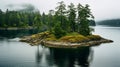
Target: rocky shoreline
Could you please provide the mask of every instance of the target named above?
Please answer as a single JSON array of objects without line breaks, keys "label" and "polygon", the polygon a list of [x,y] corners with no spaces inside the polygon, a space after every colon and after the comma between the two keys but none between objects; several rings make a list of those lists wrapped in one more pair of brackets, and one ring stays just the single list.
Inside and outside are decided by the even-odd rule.
[{"label": "rocky shoreline", "polygon": [[21,28],[19,27],[12,27],[4,28],[0,27],[0,30],[20,30],[31,29],[36,29],[32,27]]},{"label": "rocky shoreline", "polygon": [[97,40],[93,40],[81,42],[75,43],[68,42],[56,41],[49,41],[45,40],[39,36],[37,36],[37,38],[33,36],[26,36],[22,38],[21,37],[20,41],[23,42],[29,43],[31,46],[40,45],[41,45],[52,48],[76,48],[90,46],[96,46],[101,44],[102,43],[110,43],[114,41],[102,38]]},{"label": "rocky shoreline", "polygon": [[47,47],[56,48],[75,48],[84,47],[91,46],[95,46],[99,45],[103,43],[109,43],[114,42],[112,40],[102,39],[98,41],[92,41],[79,43],[71,43],[67,42],[69,43],[65,42],[59,42],[45,41],[46,42],[43,41],[44,44],[43,45]]}]

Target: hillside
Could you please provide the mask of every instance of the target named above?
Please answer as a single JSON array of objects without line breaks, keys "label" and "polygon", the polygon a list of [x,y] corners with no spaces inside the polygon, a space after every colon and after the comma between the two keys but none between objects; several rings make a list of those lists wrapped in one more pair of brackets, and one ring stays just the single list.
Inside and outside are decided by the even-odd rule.
[{"label": "hillside", "polygon": [[111,26],[115,26],[119,27],[120,25],[120,19],[109,19],[111,20],[106,20],[100,21],[96,24],[100,25],[104,25]]}]

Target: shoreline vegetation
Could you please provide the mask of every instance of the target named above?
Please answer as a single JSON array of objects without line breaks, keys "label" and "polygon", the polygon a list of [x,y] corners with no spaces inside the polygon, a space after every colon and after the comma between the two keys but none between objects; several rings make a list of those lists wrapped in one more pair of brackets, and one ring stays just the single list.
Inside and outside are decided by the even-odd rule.
[{"label": "shoreline vegetation", "polygon": [[114,27],[120,27],[120,19],[110,19],[106,20],[100,21],[96,24],[101,25]]},{"label": "shoreline vegetation", "polygon": [[90,46],[96,46],[101,44],[102,43],[110,43],[114,41],[108,39],[102,38],[102,37],[98,35],[94,35],[84,36],[79,34],[75,32],[70,34],[68,34],[58,39],[54,36],[55,35],[49,32],[43,32],[41,33],[36,34],[29,36],[25,36],[19,40],[22,42],[25,42],[30,44],[32,46],[42,45],[47,47],[54,48],[76,48]]},{"label": "shoreline vegetation", "polygon": [[48,47],[61,48],[76,48],[82,46],[88,46],[97,45],[97,44],[113,42],[112,40],[105,39],[98,35],[93,35],[91,32],[95,30],[89,26],[91,25],[95,26],[96,25],[93,14],[92,13],[89,5],[87,4],[83,5],[79,3],[77,5],[73,3],[71,3],[68,5],[65,4],[64,1],[63,1],[56,3],[58,4],[56,8],[49,11],[47,14],[43,12],[42,15],[39,10],[35,10],[35,8],[31,9],[33,10],[17,11],[15,10],[11,11],[7,9],[4,13],[1,9],[0,12],[0,30],[17,30],[22,29],[22,30],[26,29],[30,29],[35,28],[39,30],[47,31],[48,32],[43,32],[29,36],[22,37],[20,41],[29,43],[29,44],[33,45],[37,45],[41,44]]},{"label": "shoreline vegetation", "polygon": [[[36,21],[34,25],[39,27],[39,29],[46,28],[45,32],[43,32],[29,36],[22,37],[20,41],[22,42],[26,42],[30,44],[31,45],[40,45],[40,44],[47,47],[56,48],[77,48],[85,46],[91,46],[98,45],[102,43],[109,43],[114,41],[110,40],[100,37],[102,36],[97,35],[93,35],[92,32],[93,30],[94,32],[94,29],[90,27],[90,25],[90,23],[92,23],[91,25],[92,25],[96,26],[95,25],[94,16],[92,14],[91,9],[90,9],[88,4],[84,5],[80,4],[79,2],[77,6],[76,6],[72,3],[69,4],[71,5],[65,6],[67,5],[63,2],[65,1],[60,1],[62,2],[58,2],[58,4],[56,8],[54,9],[56,10],[50,10],[48,14],[48,18],[46,20],[48,19],[48,22],[43,24],[45,24],[45,26],[44,25],[40,23],[41,24],[37,23],[40,21],[38,20],[41,20],[39,15],[36,16],[39,16],[35,18]],[[41,27],[42,26],[43,26],[45,27]],[[44,22],[46,22],[45,20]]]}]

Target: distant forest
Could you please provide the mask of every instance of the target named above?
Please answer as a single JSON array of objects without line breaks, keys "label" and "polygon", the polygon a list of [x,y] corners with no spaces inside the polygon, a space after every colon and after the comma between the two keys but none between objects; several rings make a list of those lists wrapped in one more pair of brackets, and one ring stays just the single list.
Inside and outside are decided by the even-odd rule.
[{"label": "distant forest", "polygon": [[114,26],[120,26],[120,19],[110,19],[112,20],[107,20],[101,21],[96,24],[101,25]]},{"label": "distant forest", "polygon": [[[27,12],[26,10],[26,12],[18,11],[9,11],[7,8],[6,12],[3,12],[0,8],[0,27],[5,27],[3,28],[12,27],[23,27],[34,26],[38,25],[37,26],[41,24],[40,22],[44,23],[42,24],[47,24],[49,18],[47,14],[43,13],[41,15],[39,11],[31,11]],[[95,26],[96,25],[94,20],[90,20],[90,23],[88,23],[92,26]]]},{"label": "distant forest", "polygon": [[41,13],[38,11],[22,11],[24,12],[20,11],[9,11],[7,8],[6,12],[2,12],[4,11],[0,10],[0,27],[25,27],[32,26],[33,27],[37,25],[37,26],[43,24],[41,23],[46,24],[47,20],[48,22],[48,16],[44,14],[46,13],[39,14]]},{"label": "distant forest", "polygon": [[94,20],[94,16],[91,13],[90,8],[89,10],[89,5],[87,4],[84,6],[79,3],[76,8],[73,3],[70,3],[70,5],[66,6],[63,1],[59,2],[58,1],[58,6],[54,9],[56,10],[49,10],[49,13],[48,14],[42,13],[41,14],[38,10],[34,11],[15,11],[13,10],[11,11],[7,9],[4,13],[1,9],[0,12],[0,28],[11,28],[9,27],[25,28],[30,27],[42,29],[52,31],[54,29],[56,29],[57,32],[59,27],[59,30],[61,26],[61,29],[67,32],[80,32],[80,31],[82,32],[81,35],[84,31],[84,34],[86,33],[85,31],[87,31],[87,33],[86,35],[90,34],[91,29],[90,31],[89,25],[95,26],[96,25]]}]

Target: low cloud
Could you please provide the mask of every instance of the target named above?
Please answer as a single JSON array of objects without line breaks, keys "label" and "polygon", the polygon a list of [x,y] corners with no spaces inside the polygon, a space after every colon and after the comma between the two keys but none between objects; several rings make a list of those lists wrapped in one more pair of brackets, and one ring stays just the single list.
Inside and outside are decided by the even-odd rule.
[{"label": "low cloud", "polygon": [[7,5],[7,8],[10,10],[23,11],[36,11],[37,10],[34,5],[30,4],[23,3],[25,4],[11,4]]}]

